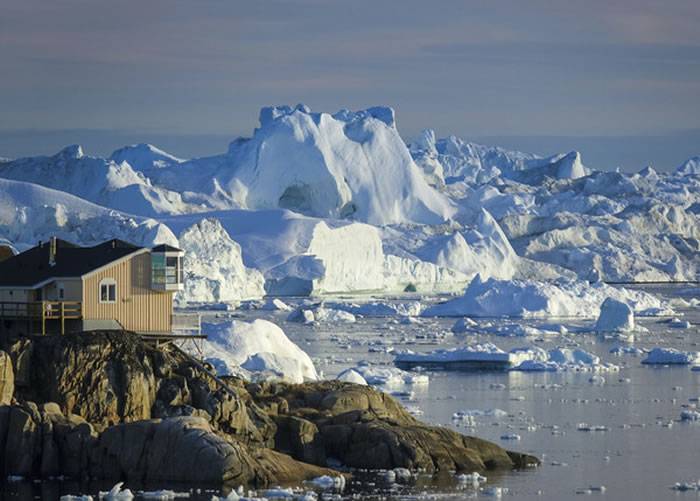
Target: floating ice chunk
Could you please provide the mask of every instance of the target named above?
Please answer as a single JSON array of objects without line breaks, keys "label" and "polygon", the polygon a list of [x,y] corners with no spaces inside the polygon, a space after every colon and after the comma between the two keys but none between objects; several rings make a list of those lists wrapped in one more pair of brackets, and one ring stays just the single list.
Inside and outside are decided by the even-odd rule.
[{"label": "floating ice chunk", "polygon": [[677,491],[681,492],[694,491],[700,491],[700,480],[694,482],[678,482],[671,487],[671,489]]},{"label": "floating ice chunk", "polygon": [[400,302],[386,301],[375,301],[371,302],[357,304],[351,303],[334,303],[326,302],[327,306],[346,311],[358,315],[369,317],[409,316],[410,317],[420,315],[423,307],[419,301],[404,301]]},{"label": "floating ice chunk", "polygon": [[456,334],[462,334],[467,332],[471,332],[475,329],[473,328],[479,324],[467,316],[456,321],[454,325],[452,326],[451,331]]},{"label": "floating ice chunk", "polygon": [[405,366],[445,364],[445,368],[452,364],[457,365],[461,364],[475,368],[507,368],[511,362],[511,358],[509,354],[491,343],[486,343],[463,347],[448,349],[440,349],[426,353],[415,353],[409,350],[399,354],[395,359],[395,363],[400,366]]},{"label": "floating ice chunk", "polygon": [[425,385],[429,384],[429,378],[425,375],[406,371],[393,367],[389,367],[383,368],[361,364],[352,369],[361,375],[369,385],[388,389],[406,386],[417,385]]},{"label": "floating ice chunk", "polygon": [[700,352],[681,351],[673,348],[660,348],[658,347],[651,350],[648,354],[647,358],[642,361],[642,364],[675,365],[683,365],[699,363],[700,361]]},{"label": "floating ice chunk", "polygon": [[501,498],[503,495],[508,493],[509,489],[504,487],[499,487],[491,486],[493,487],[488,487],[483,489],[483,494],[487,496]]},{"label": "floating ice chunk", "polygon": [[292,307],[287,304],[278,298],[271,298],[266,301],[260,308],[261,310],[272,311],[292,311]]},{"label": "floating ice chunk", "polygon": [[674,318],[670,320],[669,319],[668,325],[673,328],[682,329],[687,329],[691,328],[691,324],[689,321],[678,319],[680,318]]},{"label": "floating ice chunk", "polygon": [[138,491],[137,494],[139,498],[144,499],[160,501],[169,501],[174,500],[180,498],[190,498],[190,492],[178,492],[170,490],[158,490],[156,491]]},{"label": "floating ice chunk", "polygon": [[465,485],[469,485],[475,488],[479,487],[480,483],[484,483],[487,481],[487,477],[481,475],[477,472],[473,472],[470,474],[460,474],[455,477],[458,484]]},{"label": "floating ice chunk", "polygon": [[344,490],[346,484],[346,480],[344,476],[336,476],[322,475],[324,476],[317,477],[307,482],[323,490],[337,490],[341,491]]},{"label": "floating ice chunk", "polygon": [[486,417],[503,418],[509,415],[507,412],[497,408],[492,409],[487,409],[483,410],[475,409],[458,411],[453,414],[453,419],[458,420],[464,419],[470,417]]},{"label": "floating ice chunk", "polygon": [[402,482],[406,482],[410,480],[413,476],[410,470],[406,468],[399,468],[401,467],[393,469],[397,481]]},{"label": "floating ice chunk", "polygon": [[535,347],[512,350],[511,355],[517,353],[520,359],[520,363],[514,366],[511,370],[534,372],[541,371],[545,372],[564,371],[603,372],[611,372],[619,370],[619,367],[613,364],[607,364],[601,363],[600,358],[590,353],[580,349],[559,348],[548,351]]},{"label": "floating ice chunk", "polygon": [[358,372],[354,369],[351,368],[344,371],[339,374],[335,379],[342,381],[362,385],[366,385],[368,384],[364,377]]},{"label": "floating ice chunk", "polygon": [[311,324],[315,322],[315,316],[312,310],[308,309],[302,307],[294,311],[287,316],[287,321],[291,322],[295,322],[307,324]]},{"label": "floating ice chunk", "polygon": [[639,356],[645,354],[646,352],[645,350],[631,346],[615,346],[609,350],[609,353],[616,355],[628,354],[630,355]]},{"label": "floating ice chunk", "polygon": [[63,495],[59,498],[60,500],[61,501],[93,501],[93,497],[90,495]]},{"label": "floating ice chunk", "polygon": [[599,316],[594,329],[599,332],[625,332],[634,330],[634,312],[628,304],[613,298],[607,297],[602,304]]},{"label": "floating ice chunk", "polygon": [[680,416],[681,421],[700,421],[700,413],[696,410],[689,409],[685,409],[681,411]]},{"label": "floating ice chunk", "polygon": [[571,364],[592,365],[596,365],[600,363],[599,357],[580,349],[557,348],[553,350],[549,351],[549,361],[561,364]]},{"label": "floating ice chunk", "polygon": [[521,436],[517,434],[513,433],[507,433],[509,434],[505,434],[501,435],[500,439],[503,440],[510,440],[517,441],[521,440]]},{"label": "floating ice chunk", "polygon": [[356,317],[352,313],[337,309],[328,308],[321,306],[312,311],[316,322],[338,323],[352,323],[356,322]]},{"label": "floating ice chunk", "polygon": [[99,499],[106,501],[130,501],[134,499],[133,493],[128,489],[122,489],[124,482],[119,482],[113,486],[111,490],[106,492],[102,491],[99,492]]},{"label": "floating ice chunk", "polygon": [[586,423],[579,423],[577,426],[577,430],[581,431],[590,432],[603,432],[608,431],[608,427],[604,425],[590,425]]}]

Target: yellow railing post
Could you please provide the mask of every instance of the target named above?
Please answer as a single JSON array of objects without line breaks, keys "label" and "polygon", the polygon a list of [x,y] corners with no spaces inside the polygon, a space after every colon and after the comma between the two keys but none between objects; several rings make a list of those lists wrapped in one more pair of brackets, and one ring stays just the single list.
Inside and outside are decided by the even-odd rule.
[{"label": "yellow railing post", "polygon": [[41,309],[42,331],[42,335],[46,335],[46,305],[44,301],[42,301],[41,304]]}]

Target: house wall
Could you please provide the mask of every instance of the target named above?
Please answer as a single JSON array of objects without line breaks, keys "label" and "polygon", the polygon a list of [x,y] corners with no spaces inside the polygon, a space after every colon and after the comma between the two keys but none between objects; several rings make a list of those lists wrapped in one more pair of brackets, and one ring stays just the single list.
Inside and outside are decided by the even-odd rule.
[{"label": "house wall", "polygon": [[[125,329],[140,332],[171,332],[172,292],[160,292],[151,290],[151,270],[150,253],[146,252],[134,256],[129,259],[117,263],[83,278],[82,296],[83,308],[83,318],[87,320],[101,320],[116,319]],[[100,282],[104,279],[113,279],[117,282],[116,303],[100,303]]]},{"label": "house wall", "polygon": [[63,284],[64,288],[64,297],[61,301],[82,301],[82,280],[78,279],[59,279],[43,287],[42,292],[42,296],[44,300],[57,301],[61,300],[58,295],[58,284]]},{"label": "house wall", "polygon": [[0,301],[9,302],[27,302],[32,300],[30,294],[33,291],[22,289],[0,289]]}]

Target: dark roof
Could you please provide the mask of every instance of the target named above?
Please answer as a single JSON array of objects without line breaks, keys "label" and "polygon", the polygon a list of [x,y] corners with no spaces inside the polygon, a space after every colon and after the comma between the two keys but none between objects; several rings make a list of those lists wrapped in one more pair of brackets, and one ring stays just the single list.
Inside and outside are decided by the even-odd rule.
[{"label": "dark roof", "polygon": [[184,252],[180,249],[166,244],[162,244],[157,246],[156,246],[151,249],[154,252]]},{"label": "dark roof", "polygon": [[79,277],[87,273],[135,252],[141,248],[117,239],[111,240],[92,247],[82,247],[57,238],[55,264],[50,267],[49,260],[50,242],[44,242],[39,245],[17,255],[0,262],[0,286],[18,286],[31,287],[50,278],[60,278]]}]

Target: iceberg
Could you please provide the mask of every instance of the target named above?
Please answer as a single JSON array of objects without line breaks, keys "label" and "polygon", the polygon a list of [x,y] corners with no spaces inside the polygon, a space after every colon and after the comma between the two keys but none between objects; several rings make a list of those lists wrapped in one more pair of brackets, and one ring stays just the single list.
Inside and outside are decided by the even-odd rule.
[{"label": "iceberg", "polygon": [[[256,379],[281,379],[294,383],[319,380],[319,376],[310,357],[287,337],[282,329],[273,323],[266,320],[258,319],[251,322],[233,320],[216,323],[203,323],[202,330],[208,337],[203,346],[204,358],[215,366],[220,375],[235,374],[252,377]],[[240,371],[241,367],[249,372]]]},{"label": "iceberg", "polygon": [[591,284],[577,280],[562,280],[555,282],[513,280],[483,279],[478,274],[470,283],[462,296],[425,309],[421,315],[431,317],[454,317],[459,316],[482,317],[520,317],[524,318],[573,317],[596,318],[600,313],[600,306],[607,297],[611,297],[626,301],[637,311],[643,312],[652,308],[664,309],[665,303],[652,295],[644,292],[617,288],[600,283]]}]

